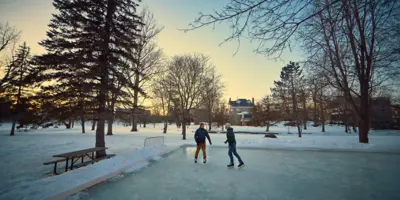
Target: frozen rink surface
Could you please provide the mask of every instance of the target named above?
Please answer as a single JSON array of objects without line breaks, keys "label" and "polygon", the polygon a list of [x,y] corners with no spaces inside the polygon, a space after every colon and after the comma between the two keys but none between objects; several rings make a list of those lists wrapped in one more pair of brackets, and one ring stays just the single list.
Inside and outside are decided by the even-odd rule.
[{"label": "frozen rink surface", "polygon": [[200,158],[198,164],[193,163],[194,147],[181,148],[163,159],[154,162],[148,167],[140,171],[120,176],[70,197],[70,199],[110,199],[114,200],[137,199],[150,199],[155,200],[180,199],[184,200],[191,199],[230,199],[246,200],[253,199],[275,199],[279,200],[292,199],[316,200],[359,199],[367,200],[372,199],[400,199],[400,192],[398,188],[400,184],[400,154],[394,154],[334,152],[308,151],[276,150],[237,149],[247,166],[238,170],[236,161],[234,169],[225,168],[228,161],[227,148],[219,148],[207,146],[208,164],[203,164]]}]

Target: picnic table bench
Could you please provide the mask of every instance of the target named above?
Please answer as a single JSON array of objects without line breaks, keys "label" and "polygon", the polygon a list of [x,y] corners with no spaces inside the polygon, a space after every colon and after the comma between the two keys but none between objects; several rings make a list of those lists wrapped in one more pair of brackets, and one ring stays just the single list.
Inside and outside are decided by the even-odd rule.
[{"label": "picnic table bench", "polygon": [[[104,150],[109,149],[106,147],[93,147],[95,148],[90,148],[71,152],[55,155],[53,155],[53,157],[57,157],[61,159],[59,159],[43,163],[43,165],[49,165],[54,164],[54,166],[53,175],[57,175],[57,163],[66,161],[65,168],[65,172],[67,172],[69,167],[70,171],[71,170],[75,167],[76,168],[83,166],[87,166],[86,165],[91,163],[92,164],[101,160],[113,157],[116,154],[109,154],[103,157],[99,158],[95,158],[95,152]],[[75,164],[75,163],[81,159],[81,163]],[[86,161],[84,161],[84,160],[85,157],[90,159]],[[70,160],[70,164],[69,166],[69,162]]]}]

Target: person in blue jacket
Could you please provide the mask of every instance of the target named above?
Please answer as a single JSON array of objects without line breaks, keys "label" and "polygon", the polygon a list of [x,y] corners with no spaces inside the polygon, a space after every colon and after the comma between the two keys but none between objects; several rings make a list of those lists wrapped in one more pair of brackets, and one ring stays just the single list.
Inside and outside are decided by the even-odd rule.
[{"label": "person in blue jacket", "polygon": [[239,155],[236,150],[236,143],[235,136],[233,130],[233,129],[229,123],[226,123],[225,126],[227,130],[227,134],[226,135],[227,139],[224,143],[226,144],[227,142],[229,145],[229,149],[228,154],[230,158],[230,164],[226,166],[230,168],[233,167],[234,167],[234,161],[233,154],[238,159],[239,163],[238,168],[239,166],[239,168],[244,166],[244,163]]},{"label": "person in blue jacket", "polygon": [[197,160],[200,149],[202,150],[203,156],[203,163],[206,163],[206,158],[207,160],[206,153],[206,137],[208,140],[210,145],[212,145],[212,143],[209,135],[207,131],[204,127],[204,123],[200,123],[200,127],[197,129],[195,133],[194,138],[197,144],[197,150],[196,148],[195,158],[194,162],[197,163]]}]

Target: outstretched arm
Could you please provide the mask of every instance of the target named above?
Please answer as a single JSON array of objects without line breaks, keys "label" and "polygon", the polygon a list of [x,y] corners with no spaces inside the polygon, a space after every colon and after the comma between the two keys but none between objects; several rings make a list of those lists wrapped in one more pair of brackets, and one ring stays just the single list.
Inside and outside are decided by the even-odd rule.
[{"label": "outstretched arm", "polygon": [[210,144],[211,146],[212,144],[212,143],[208,132],[206,132],[206,136]]}]

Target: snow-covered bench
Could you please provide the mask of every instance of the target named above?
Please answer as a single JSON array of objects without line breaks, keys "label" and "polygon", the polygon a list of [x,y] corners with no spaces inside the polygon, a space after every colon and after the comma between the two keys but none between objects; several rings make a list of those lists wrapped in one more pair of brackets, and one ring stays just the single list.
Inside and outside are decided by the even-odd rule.
[{"label": "snow-covered bench", "polygon": [[[103,151],[107,149],[106,147],[97,147],[93,148],[85,149],[82,150],[71,152],[55,155],[52,156],[61,158],[59,159],[43,163],[43,165],[49,165],[54,164],[53,175],[57,175],[57,164],[60,162],[66,162],[65,167],[65,173],[66,171],[67,173],[68,169],[73,170],[73,168],[77,168],[88,165],[88,164],[92,164],[101,160],[110,158],[116,155],[114,154],[109,154],[105,156],[97,158],[95,158],[94,153],[95,152],[99,151]],[[75,164],[75,163],[81,159],[81,163]],[[85,157],[89,158],[89,160],[85,161],[84,160]],[[69,167],[68,161],[70,160],[71,162]]]}]

